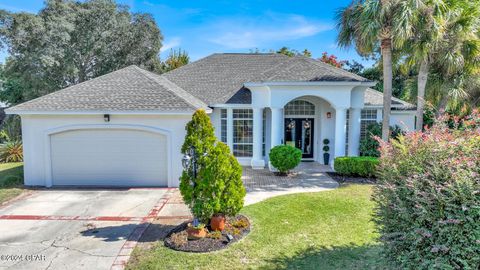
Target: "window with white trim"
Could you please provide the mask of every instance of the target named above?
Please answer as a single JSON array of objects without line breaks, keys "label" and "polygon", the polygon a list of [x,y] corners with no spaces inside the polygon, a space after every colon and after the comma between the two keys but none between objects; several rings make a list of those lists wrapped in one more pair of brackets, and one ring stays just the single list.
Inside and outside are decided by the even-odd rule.
[{"label": "window with white trim", "polygon": [[315,115],[315,105],[307,101],[303,100],[296,100],[289,102],[284,108],[284,114],[285,116],[306,115]]},{"label": "window with white trim", "polygon": [[233,152],[236,157],[251,157],[253,154],[253,109],[233,109]]},{"label": "window with white trim", "polygon": [[225,109],[221,109],[221,140],[222,142],[227,143],[227,110]]},{"label": "window with white trim", "polygon": [[377,123],[377,110],[375,109],[362,109],[361,112],[361,140],[366,138],[367,134],[367,127],[372,124]]}]

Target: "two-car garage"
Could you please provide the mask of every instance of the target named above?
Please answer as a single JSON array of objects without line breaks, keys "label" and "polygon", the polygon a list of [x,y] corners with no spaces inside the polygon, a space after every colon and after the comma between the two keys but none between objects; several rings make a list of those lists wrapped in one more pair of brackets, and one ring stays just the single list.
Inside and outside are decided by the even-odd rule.
[{"label": "two-car garage", "polygon": [[52,185],[57,186],[73,185],[92,186],[168,186],[168,158],[167,139],[165,135],[141,130],[109,128],[111,129],[75,129],[50,135]]},{"label": "two-car garage", "polygon": [[195,111],[201,109],[208,113],[212,111],[207,104],[179,87],[166,78],[135,66],[130,66],[111,73],[83,82],[7,109],[5,113],[21,115],[22,124],[22,136],[24,156],[24,181],[26,186],[75,186],[158,187],[178,187],[183,168],[181,148],[186,134],[185,127]]}]

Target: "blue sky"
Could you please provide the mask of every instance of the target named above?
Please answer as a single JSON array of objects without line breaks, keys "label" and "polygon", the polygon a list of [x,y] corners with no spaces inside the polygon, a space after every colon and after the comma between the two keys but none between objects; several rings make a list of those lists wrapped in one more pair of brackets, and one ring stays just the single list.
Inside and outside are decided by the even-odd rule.
[{"label": "blue sky", "polygon": [[[284,46],[301,51],[306,48],[310,50],[315,58],[320,57],[323,51],[334,54],[342,60],[354,59],[368,65],[372,63],[368,61],[363,61],[353,48],[349,49],[342,49],[338,48],[335,41],[337,33],[334,20],[335,12],[341,7],[348,5],[352,0],[321,1],[317,0],[293,1],[254,0],[246,1],[234,1],[176,0],[172,1],[150,0],[120,0],[116,2],[130,6],[133,12],[147,12],[153,14],[163,34],[164,38],[161,57],[165,58],[171,48],[182,48],[188,52],[193,61],[216,52],[249,52],[256,49],[267,52],[271,49],[277,49]],[[0,0],[0,8],[15,12],[36,12],[43,7],[43,0]],[[1,52],[0,57],[0,62],[4,61],[7,52]]]}]

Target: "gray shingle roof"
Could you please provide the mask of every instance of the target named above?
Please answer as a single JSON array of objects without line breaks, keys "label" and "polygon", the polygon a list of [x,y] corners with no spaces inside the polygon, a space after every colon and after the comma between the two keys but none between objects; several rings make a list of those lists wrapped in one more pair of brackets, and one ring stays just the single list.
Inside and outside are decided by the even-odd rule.
[{"label": "gray shingle roof", "polygon": [[192,111],[201,108],[207,108],[206,104],[174,84],[166,78],[139,68],[135,66],[130,66],[119,70],[96,78],[67,88],[16,106],[10,109],[9,112],[28,111],[142,111],[175,112]]},{"label": "gray shingle roof", "polygon": [[[313,59],[300,56],[289,57],[281,54],[214,54],[162,75],[149,72],[134,66],[130,66],[85,82],[70,87],[8,109],[9,114],[24,111],[103,111],[108,112],[123,111],[180,112],[196,110],[200,108],[208,109],[208,105],[229,103],[236,104],[251,104],[251,92],[243,85],[248,82],[285,82],[334,81],[369,82],[364,78]],[[383,94],[372,89],[368,89],[365,95],[365,106],[381,106],[383,102]],[[412,109],[415,105],[393,98],[392,105],[401,109]]]},{"label": "gray shingle roof", "polygon": [[[369,88],[368,88],[365,93],[365,97],[364,102],[366,106],[383,106],[383,93],[373,89]],[[392,109],[397,110],[413,110],[416,108],[415,105],[409,103],[397,98],[393,97],[392,98]]]},{"label": "gray shingle roof", "polygon": [[185,66],[174,70],[162,75],[182,88],[193,95],[199,98],[209,105],[231,103],[250,103],[247,91],[243,87],[244,83],[251,82],[300,81],[304,82],[319,81],[347,81],[368,82],[369,80],[346,71],[313,59],[301,56],[288,57],[282,54],[258,54],[226,53],[224,54],[214,54]]}]

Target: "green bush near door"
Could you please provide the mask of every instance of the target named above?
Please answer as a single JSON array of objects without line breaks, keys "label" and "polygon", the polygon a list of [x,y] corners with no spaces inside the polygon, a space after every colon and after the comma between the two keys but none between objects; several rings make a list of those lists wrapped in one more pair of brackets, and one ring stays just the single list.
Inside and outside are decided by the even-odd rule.
[{"label": "green bush near door", "polygon": [[337,173],[348,176],[370,177],[374,177],[376,174],[376,168],[379,163],[378,158],[374,157],[336,157],[334,163],[334,168]]},{"label": "green bush near door", "polygon": [[301,161],[302,155],[301,150],[289,145],[278,145],[271,149],[269,156],[270,161],[273,167],[274,167],[278,170],[280,174],[287,174],[291,170],[298,166]]}]

